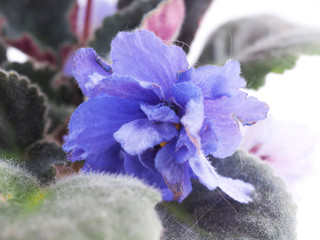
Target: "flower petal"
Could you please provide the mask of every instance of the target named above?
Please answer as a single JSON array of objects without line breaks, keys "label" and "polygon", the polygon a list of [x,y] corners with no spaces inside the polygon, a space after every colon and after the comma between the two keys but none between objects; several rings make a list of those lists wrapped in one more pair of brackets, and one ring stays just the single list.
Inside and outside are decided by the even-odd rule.
[{"label": "flower petal", "polygon": [[112,72],[111,67],[106,64],[97,54],[92,48],[80,48],[76,53],[74,58],[73,73],[82,91],[87,97],[91,98],[101,94],[101,91],[99,91],[99,87],[107,78],[111,76]]},{"label": "flower petal", "polygon": [[204,154],[207,155],[216,151],[217,149],[217,144],[214,143],[218,141],[218,139],[216,139],[216,133],[214,132],[213,125],[211,119],[206,118],[203,123],[203,125],[200,131],[201,144],[201,148]]},{"label": "flower petal", "polygon": [[223,177],[218,175],[215,170],[208,161],[202,153],[198,158],[190,158],[189,163],[192,170],[196,176],[197,176],[201,183],[205,185],[208,189],[213,190],[218,187],[228,195],[235,200],[242,203],[247,203],[251,201],[250,195],[254,188],[251,184],[243,182],[242,180]]},{"label": "flower petal", "polygon": [[173,99],[173,101],[183,109],[185,109],[186,104],[192,99],[193,99],[196,101],[202,100],[203,99],[201,89],[196,86],[193,83],[189,82],[183,82],[174,85],[171,90]]},{"label": "flower petal", "polygon": [[[173,199],[173,195],[168,188],[162,176],[158,171],[154,172],[142,165],[138,158],[138,156],[133,156],[125,152],[122,152],[122,153],[124,157],[124,167],[127,174],[132,175],[142,180],[143,180],[150,185],[152,185],[155,187],[160,189],[162,193],[162,196],[163,200],[167,201],[171,201]],[[154,159],[150,159],[148,160],[154,161]]]},{"label": "flower petal", "polygon": [[149,103],[154,104],[159,102],[159,99],[152,89],[151,90],[152,86],[148,86],[151,84],[147,84],[136,81],[136,80],[126,76],[118,76],[114,74],[100,84],[100,85],[96,87],[96,90],[108,95],[117,97],[122,98]]},{"label": "flower petal", "polygon": [[230,98],[226,96],[215,100],[204,100],[205,112],[205,117],[210,119],[211,123],[210,130],[212,134],[215,134],[215,138],[212,139],[212,144],[216,144],[216,151],[209,151],[214,157],[223,158],[230,156],[235,152],[239,145],[241,140],[241,135],[238,124],[238,120],[244,124],[242,125],[249,125],[265,118],[268,111],[267,105],[263,102],[259,102],[256,98],[252,97],[247,98],[247,94],[241,91],[235,96]]},{"label": "flower petal", "polygon": [[167,185],[172,192],[174,196],[174,200],[176,200],[180,202],[191,192],[192,188],[190,179],[189,168],[188,162],[180,163],[177,162],[173,154],[176,142],[173,140],[160,149],[156,157],[155,162],[156,167],[163,177]]},{"label": "flower petal", "polygon": [[166,107],[164,103],[162,103],[155,105],[143,104],[139,105],[141,106],[141,110],[145,113],[150,121],[168,122],[173,123],[179,123],[179,118],[174,111],[167,106]]},{"label": "flower petal", "polygon": [[122,161],[119,155],[120,147],[119,143],[114,140],[113,133],[119,129],[123,124],[142,117],[144,114],[140,109],[140,104],[137,102],[111,97],[101,97],[90,99],[79,106],[72,116],[69,125],[69,134],[66,139],[66,143],[62,147],[68,154],[69,159],[73,161],[78,160],[86,160],[87,167],[91,169],[102,171],[114,172],[114,169],[118,169],[118,166]]},{"label": "flower petal", "polygon": [[176,103],[184,109],[184,114],[181,121],[183,128],[180,132],[178,141],[176,146],[179,150],[183,145],[189,149],[190,153],[198,154],[201,150],[201,142],[199,134],[203,122],[204,116],[204,112],[203,99],[202,94],[200,89],[190,82],[184,82],[175,85],[172,89],[172,95]]},{"label": "flower petal", "polygon": [[177,135],[177,130],[174,124],[168,123],[154,123],[147,119],[138,119],[123,125],[118,131],[114,133],[114,137],[121,145],[124,150],[128,153],[132,155],[136,155],[141,154],[149,148],[156,146],[162,142],[166,142],[168,141]]},{"label": "flower petal", "polygon": [[165,97],[167,98],[169,90],[174,83],[176,82],[178,73],[187,70],[189,66],[185,54],[181,48],[177,46],[168,46],[162,43],[162,41],[151,32],[143,30],[139,30],[132,33],[120,32],[112,43],[111,58],[113,62],[113,71],[117,74],[130,76],[140,81],[142,81],[156,84],[163,89]]},{"label": "flower petal", "polygon": [[224,96],[232,96],[236,94],[239,88],[242,88],[246,86],[245,80],[239,76],[241,70],[239,62],[235,61],[228,61],[223,67],[213,66],[214,65],[201,67],[197,69],[191,69],[179,75],[179,82],[189,81],[193,83],[202,90],[203,95],[204,99],[215,99]]}]

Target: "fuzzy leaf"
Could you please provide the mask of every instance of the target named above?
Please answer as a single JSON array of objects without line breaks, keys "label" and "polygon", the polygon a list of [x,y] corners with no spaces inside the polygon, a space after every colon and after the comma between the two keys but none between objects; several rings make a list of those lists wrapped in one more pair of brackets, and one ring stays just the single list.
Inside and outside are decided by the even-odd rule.
[{"label": "fuzzy leaf", "polygon": [[75,38],[71,33],[67,18],[69,17],[67,15],[75,0],[55,1],[57,0],[30,0],[26,1],[16,0],[0,0],[0,14],[2,14],[6,17],[8,25],[4,28],[4,33],[7,38],[14,39],[20,38],[22,33],[31,33],[41,45],[43,47],[50,47],[57,49],[63,43],[67,41],[75,42]]},{"label": "fuzzy leaf", "polygon": [[6,157],[12,157],[19,156],[22,152],[25,149],[30,145],[43,137],[44,130],[46,122],[44,118],[46,109],[45,104],[45,100],[39,90],[35,85],[31,85],[28,79],[20,77],[15,72],[7,72],[0,70],[0,154],[10,154]]},{"label": "fuzzy leaf", "polygon": [[306,54],[311,55],[316,54],[320,54],[320,31],[316,30],[298,27],[272,16],[261,16],[259,17],[245,18],[225,24],[212,34],[199,60],[200,64],[224,64],[228,59],[232,58],[240,61],[242,68],[243,75],[247,81],[247,87],[257,89],[264,84],[265,77],[269,72],[282,73],[284,70],[293,68],[298,57],[302,54]]},{"label": "fuzzy leaf", "polygon": [[[219,240],[260,239],[271,240],[275,239],[292,240],[296,239],[295,226],[296,222],[295,217],[296,209],[291,197],[286,191],[284,183],[280,178],[274,176],[273,171],[270,166],[243,151],[238,151],[231,157],[224,159],[219,159],[209,158],[213,165],[221,175],[243,180],[250,183],[255,187],[255,191],[252,197],[253,201],[248,204],[242,204],[233,200],[221,191],[210,191],[203,186],[198,182],[193,182],[193,192],[179,205],[175,203],[166,203],[159,206],[164,227],[170,230],[164,232],[169,236],[181,232],[183,235],[183,230],[179,229],[176,230],[171,228],[170,218],[174,217],[183,225],[182,229],[190,229],[201,234],[203,239],[215,239]],[[169,239],[189,239],[188,237],[182,238],[179,234],[178,237]]]},{"label": "fuzzy leaf", "polygon": [[32,62],[29,61],[24,63],[10,62],[3,66],[7,71],[12,70],[17,72],[21,75],[23,75],[29,78],[31,82],[38,85],[43,93],[45,93],[49,100],[57,104],[68,104],[77,105],[81,103],[82,99],[82,95],[78,89],[73,79],[59,75],[57,69],[49,65],[44,64],[36,67]]},{"label": "fuzzy leaf", "polygon": [[3,67],[5,70],[10,71],[10,70],[15,71],[22,75],[26,76],[31,82],[36,84],[40,87],[42,92],[46,94],[46,95],[49,99],[53,99],[57,96],[55,96],[54,87],[52,83],[53,78],[57,72],[57,70],[52,67],[45,65],[41,67],[35,68],[32,62],[28,61],[24,63],[12,62],[6,63]]},{"label": "fuzzy leaf", "polygon": [[96,30],[94,40],[90,44],[96,51],[100,56],[107,56],[110,50],[111,42],[116,35],[120,31],[128,31],[134,29],[139,26],[144,15],[156,7],[161,0],[136,0],[130,5],[112,16],[105,18],[101,27]]},{"label": "fuzzy leaf", "polygon": [[135,1],[137,0],[118,0],[117,7],[119,10],[124,8],[128,6]]},{"label": "fuzzy leaf", "polygon": [[7,221],[9,217],[21,214],[23,210],[28,207],[28,201],[33,198],[34,195],[36,195],[40,187],[36,179],[31,175],[25,171],[13,165],[11,165],[6,161],[0,159],[0,213],[1,211],[0,218],[1,225]]},{"label": "fuzzy leaf", "polygon": [[[0,216],[1,221],[0,230],[0,239],[5,240],[39,239],[54,240],[59,239],[63,240],[74,239],[81,240],[104,239],[129,239],[154,240],[159,239],[162,227],[156,212],[154,208],[156,203],[161,199],[160,194],[152,188],[135,179],[129,177],[101,175],[100,174],[76,175],[72,177],[66,178],[46,188],[37,189],[37,185],[32,182],[33,178],[10,166],[3,168],[0,162],[0,184],[6,183],[5,188],[0,188],[0,196],[6,193],[5,189],[16,189],[24,194],[29,194],[29,188],[33,189],[34,194],[19,205],[24,210],[25,206],[29,206],[28,211],[14,212],[10,210],[14,207],[0,201],[0,209],[5,205],[8,210],[6,216]],[[24,183],[25,179],[31,184]],[[9,183],[8,179],[13,179]],[[20,175],[16,174],[19,171]]]},{"label": "fuzzy leaf", "polygon": [[6,51],[6,49],[3,44],[2,45],[0,41],[0,64],[1,64],[5,61],[7,60]]},{"label": "fuzzy leaf", "polygon": [[168,0],[159,4],[158,7],[146,15],[142,21],[141,28],[147,30],[154,32],[156,35],[166,43],[172,44],[172,43],[177,37],[180,32],[183,23],[185,12],[185,6],[183,0]]},{"label": "fuzzy leaf", "polygon": [[59,166],[67,165],[69,162],[66,157],[66,153],[59,147],[54,143],[40,142],[35,144],[28,149],[26,153],[25,167],[36,176],[41,182],[46,183],[54,180],[56,173],[54,166],[58,165]]},{"label": "fuzzy leaf", "polygon": [[196,0],[198,1],[190,0],[184,0],[186,9],[186,13],[184,22],[178,38],[178,40],[184,43],[183,48],[185,52],[189,52],[189,47],[191,44],[195,36],[200,24],[202,18],[206,11],[209,7],[213,1],[214,0]]}]

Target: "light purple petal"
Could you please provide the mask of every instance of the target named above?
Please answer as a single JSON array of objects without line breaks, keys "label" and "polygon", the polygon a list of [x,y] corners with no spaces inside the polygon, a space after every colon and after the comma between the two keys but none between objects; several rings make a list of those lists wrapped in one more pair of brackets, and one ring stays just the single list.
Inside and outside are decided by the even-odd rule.
[{"label": "light purple petal", "polygon": [[142,110],[147,116],[150,121],[168,122],[173,123],[179,123],[179,118],[174,111],[167,106],[166,107],[164,103],[159,103],[161,104],[153,105],[145,104],[141,104],[141,108]]},{"label": "light purple petal", "polygon": [[259,102],[256,98],[252,97],[247,98],[247,94],[240,91],[235,97],[224,97],[214,100],[204,100],[205,112],[205,118],[209,118],[212,124],[212,128],[210,131],[215,134],[212,144],[216,144],[216,151],[210,152],[214,157],[223,158],[230,156],[235,152],[239,145],[241,140],[241,135],[238,124],[239,121],[246,125],[252,124],[259,120],[265,119],[268,111],[267,105],[263,102]]},{"label": "light purple petal", "polygon": [[208,161],[203,154],[200,154],[198,158],[190,158],[189,163],[190,166],[195,175],[197,176],[201,183],[205,185],[208,189],[213,190],[218,187],[224,192],[232,198],[237,201],[243,203],[247,203],[251,201],[250,195],[254,189],[254,188],[251,184],[243,182],[242,180],[223,177],[218,175],[215,170]]},{"label": "light purple petal", "polygon": [[139,30],[132,33],[120,32],[112,43],[111,58],[113,62],[113,71],[117,74],[130,76],[140,81],[146,82],[158,85],[163,91],[166,98],[169,96],[169,90],[174,83],[176,82],[178,73],[187,70],[189,66],[185,54],[181,48],[177,46],[168,46],[162,43],[162,41],[151,32],[143,30]]},{"label": "light purple petal", "polygon": [[228,61],[223,67],[213,66],[214,65],[201,67],[197,69],[191,69],[179,75],[179,82],[189,81],[193,83],[202,90],[203,95],[204,99],[215,99],[224,96],[232,96],[236,94],[239,88],[242,88],[246,86],[245,80],[239,76],[241,70],[239,62],[235,61]]},{"label": "light purple petal", "polygon": [[155,164],[157,169],[162,175],[167,185],[172,192],[174,196],[174,200],[176,200],[180,202],[191,192],[192,188],[190,179],[189,168],[188,162],[180,163],[177,162],[173,154],[176,142],[177,141],[171,141],[159,150],[155,160]]},{"label": "light purple petal", "polygon": [[[142,165],[138,158],[138,156],[133,156],[127,153],[123,152],[122,152],[124,159],[124,168],[127,174],[132,175],[161,190],[162,194],[162,198],[166,201],[171,201],[173,198],[173,194],[167,193],[170,192],[161,174],[157,171],[150,171],[150,169],[145,167],[146,166]],[[154,164],[154,159],[148,159],[151,160]]]},{"label": "light purple petal", "polygon": [[186,104],[192,99],[196,101],[199,101],[203,99],[201,90],[192,83],[190,82],[183,82],[174,85],[171,90],[171,92],[173,99],[174,102],[183,109],[185,109]]},{"label": "light purple petal", "polygon": [[144,113],[140,109],[140,104],[134,101],[130,101],[112,97],[100,97],[90,99],[79,106],[72,116],[69,125],[69,134],[66,138],[66,142],[63,146],[63,148],[68,154],[69,159],[73,161],[78,160],[86,160],[87,169],[88,168],[101,171],[107,171],[114,172],[122,162],[122,161],[119,155],[120,148],[120,144],[114,140],[113,133],[119,129],[122,125],[135,119],[143,117]]},{"label": "light purple petal", "polygon": [[95,90],[107,95],[127,99],[144,102],[152,104],[159,102],[159,99],[152,89],[151,90],[152,86],[147,86],[151,84],[142,83],[135,80],[129,77],[125,76],[119,76],[114,74],[100,83],[99,87],[98,85]]},{"label": "light purple petal", "polygon": [[217,149],[217,145],[216,143],[218,140],[214,131],[213,126],[211,119],[206,118],[203,123],[203,125],[200,131],[201,144],[201,148],[204,154],[207,155],[216,151]]},{"label": "light purple petal", "polygon": [[97,54],[93,49],[89,48],[80,48],[76,53],[74,58],[73,73],[82,91],[87,97],[91,98],[101,94],[99,90],[100,87],[112,73],[111,67],[106,64]]},{"label": "light purple petal", "polygon": [[149,148],[151,148],[163,142],[167,142],[178,134],[174,124],[170,123],[154,123],[147,119],[137,119],[121,126],[121,127],[118,131],[114,133],[114,137],[121,145],[124,150],[128,153],[132,155],[136,155],[141,154]]},{"label": "light purple petal", "polygon": [[195,145],[197,144],[193,141],[198,141],[199,143],[199,132],[202,126],[204,117],[204,107],[202,99],[197,100],[192,99],[187,103],[186,108],[186,114],[181,118],[181,122],[184,127],[186,131],[186,132],[191,140]]}]

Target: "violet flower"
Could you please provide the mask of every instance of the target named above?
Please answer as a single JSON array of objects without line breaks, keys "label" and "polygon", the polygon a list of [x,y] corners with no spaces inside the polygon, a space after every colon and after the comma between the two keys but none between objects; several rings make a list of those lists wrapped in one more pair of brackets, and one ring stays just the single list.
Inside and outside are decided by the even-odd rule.
[{"label": "violet flower", "polygon": [[238,62],[229,60],[224,67],[207,66],[196,69],[190,68],[183,50],[177,46],[167,46],[150,31],[140,30],[132,33],[122,32],[113,40],[111,54],[112,66],[107,65],[96,53],[93,49],[87,48],[80,49],[76,54],[74,64],[74,75],[84,94],[90,98],[75,111],[69,123],[69,134],[63,147],[71,161],[86,159],[84,171],[97,171],[111,173],[123,173],[130,174],[142,179],[160,189],[164,200],[173,200],[182,201],[192,190],[190,178],[196,178],[209,189],[213,190],[218,187],[235,200],[244,203],[249,202],[253,186],[240,180],[223,177],[218,175],[204,155],[211,154],[215,157],[222,158],[232,155],[236,151],[241,139],[238,122],[248,125],[265,118],[268,110],[267,105],[239,90],[247,84],[239,75],[240,67]]}]

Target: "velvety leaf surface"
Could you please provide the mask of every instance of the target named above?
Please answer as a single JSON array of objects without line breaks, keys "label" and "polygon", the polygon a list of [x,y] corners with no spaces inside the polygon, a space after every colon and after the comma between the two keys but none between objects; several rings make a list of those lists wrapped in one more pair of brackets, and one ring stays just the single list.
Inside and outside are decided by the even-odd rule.
[{"label": "velvety leaf surface", "polygon": [[[30,240],[39,239],[54,240],[58,239],[65,240],[74,239],[81,240],[104,239],[129,239],[154,240],[159,239],[162,228],[155,209],[155,204],[161,199],[159,193],[152,188],[131,177],[103,175],[98,174],[76,175],[62,180],[46,188],[38,187],[32,176],[20,170],[0,161],[0,196],[6,196],[10,193],[11,199],[6,198],[4,201],[0,201],[0,209],[7,208],[6,215],[0,215],[0,239],[7,240]],[[15,208],[21,209],[17,215]],[[15,200],[19,195],[19,199]]]},{"label": "velvety leaf surface", "polygon": [[0,70],[0,152],[3,153],[7,152],[8,153],[7,157],[18,155],[27,147],[38,140],[42,139],[46,121],[44,118],[46,109],[44,96],[40,93],[38,88],[34,85],[31,85],[28,79],[19,76],[13,72],[7,72]]},{"label": "velvety leaf surface", "polygon": [[29,78],[31,82],[38,85],[43,93],[45,93],[49,100],[57,104],[70,104],[77,105],[81,103],[82,99],[82,95],[78,89],[73,79],[64,76],[59,74],[56,68],[49,65],[43,64],[36,67],[32,62],[28,61],[24,63],[10,62],[3,65],[3,68],[7,70],[7,71],[12,70],[17,72],[21,75],[23,75]]},{"label": "velvety leaf surface", "polygon": [[185,52],[189,52],[189,47],[191,44],[195,36],[200,24],[202,18],[206,11],[209,7],[213,0],[196,0],[198,1],[190,0],[184,0],[186,9],[186,13],[184,22],[182,26],[178,40],[185,44],[182,46]]},{"label": "velvety leaf surface", "polygon": [[156,7],[160,0],[137,0],[122,10],[118,12],[112,16],[105,18],[103,22],[102,27],[98,29],[95,33],[94,40],[90,44],[100,56],[107,56],[110,50],[110,46],[111,42],[116,35],[120,31],[128,31],[134,29],[139,26],[144,15]]},{"label": "velvety leaf surface", "polygon": [[118,0],[118,9],[120,9],[120,10],[128,6],[135,1],[138,1],[136,0]]},{"label": "velvety leaf surface", "polygon": [[54,180],[56,173],[54,166],[66,166],[69,162],[66,157],[66,153],[59,146],[54,143],[44,142],[34,143],[27,151],[26,154],[25,164],[24,162],[25,167],[37,177],[41,182],[46,183]]},{"label": "velvety leaf surface", "polygon": [[[193,182],[193,191],[180,205],[176,203],[166,203],[159,206],[164,228],[169,230],[164,232],[163,240],[170,236],[178,236],[170,239],[180,239],[184,232],[182,229],[190,229],[190,231],[195,231],[202,235],[202,239],[229,240],[237,240],[241,239],[292,240],[296,239],[295,227],[296,223],[295,217],[296,209],[291,197],[286,191],[284,183],[280,178],[274,176],[273,171],[270,166],[243,151],[238,151],[231,157],[224,159],[219,159],[209,158],[213,165],[221,175],[244,180],[244,181],[252,184],[256,189],[252,196],[253,200],[250,204],[242,204],[235,201],[230,198],[220,190],[212,191],[208,190],[198,182]],[[181,227],[177,229],[171,229],[172,216],[176,219],[177,225]],[[182,239],[193,239],[186,236]]]},{"label": "velvety leaf surface", "polygon": [[247,87],[257,89],[264,84],[265,77],[269,72],[282,73],[284,70],[293,68],[298,57],[302,54],[320,54],[320,31],[311,29],[298,27],[275,17],[269,16],[260,16],[237,20],[226,24],[222,26],[212,34],[198,62],[201,64],[223,64],[230,58],[240,61],[243,75],[247,81]]},{"label": "velvety leaf surface", "polygon": [[7,21],[7,25],[4,30],[4,33],[7,38],[16,39],[20,37],[22,33],[31,33],[41,45],[46,47],[49,46],[56,49],[63,43],[67,41],[75,42],[75,38],[71,33],[67,15],[75,1],[71,0],[58,1],[54,0],[0,0],[0,13],[6,17]]},{"label": "velvety leaf surface", "polygon": [[147,30],[154,32],[156,36],[163,40],[165,43],[172,44],[177,37],[180,32],[183,22],[185,14],[185,6],[183,0],[167,0],[158,5],[158,7],[146,15],[142,21],[141,28]]},{"label": "velvety leaf surface", "polygon": [[36,179],[31,175],[27,172],[21,169],[16,166],[9,164],[8,161],[2,160],[0,158],[0,213],[1,211],[0,217],[1,227],[11,216],[15,216],[23,211],[28,209],[28,204],[31,199],[39,192],[40,187]]},{"label": "velvety leaf surface", "polygon": [[3,43],[2,45],[0,41],[0,64],[1,64],[5,61],[7,60],[6,53],[6,49],[3,45]]},{"label": "velvety leaf surface", "polygon": [[42,92],[46,94],[46,96],[50,98],[50,99],[54,99],[55,98],[54,87],[51,82],[53,78],[57,72],[57,70],[52,67],[48,65],[44,65],[41,67],[35,68],[32,62],[28,61],[24,63],[12,62],[6,63],[3,67],[5,70],[10,71],[10,70],[15,71],[22,75],[26,76],[31,82],[36,84],[40,87]]}]

